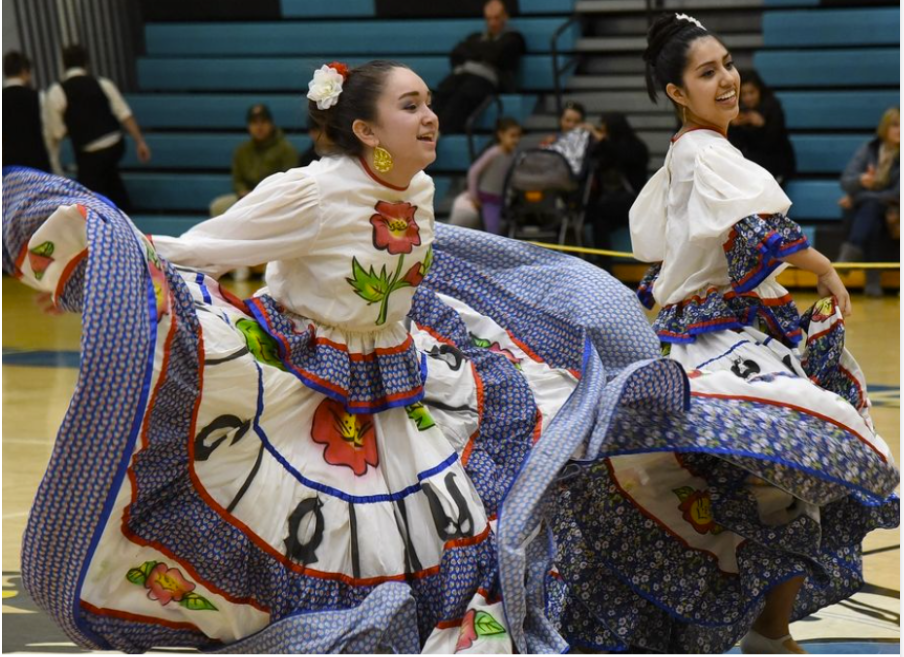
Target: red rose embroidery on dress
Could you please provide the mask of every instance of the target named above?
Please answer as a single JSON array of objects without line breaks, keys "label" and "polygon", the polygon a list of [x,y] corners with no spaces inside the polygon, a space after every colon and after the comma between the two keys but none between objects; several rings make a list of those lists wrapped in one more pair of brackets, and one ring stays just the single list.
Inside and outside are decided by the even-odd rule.
[{"label": "red rose embroidery on dress", "polygon": [[374,228],[373,237],[373,245],[379,250],[387,250],[391,255],[410,254],[414,246],[421,245],[419,229],[414,217],[417,207],[405,202],[390,203],[383,201],[378,201],[375,207],[377,214],[372,215],[370,221]]},{"label": "red rose embroidery on dress", "polygon": [[340,465],[350,467],[357,477],[367,473],[368,466],[376,467],[379,463],[373,419],[371,415],[349,414],[339,402],[325,398],[315,411],[311,434],[314,442],[325,445],[324,460],[331,465]]}]

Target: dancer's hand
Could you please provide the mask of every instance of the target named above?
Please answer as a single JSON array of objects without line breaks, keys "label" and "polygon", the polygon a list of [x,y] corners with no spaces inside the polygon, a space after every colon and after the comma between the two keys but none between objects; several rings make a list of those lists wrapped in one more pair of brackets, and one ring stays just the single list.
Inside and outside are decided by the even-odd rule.
[{"label": "dancer's hand", "polygon": [[48,292],[43,292],[36,295],[35,300],[36,305],[40,308],[43,313],[50,315],[63,315],[65,312],[54,303],[52,294]]},{"label": "dancer's hand", "polygon": [[849,317],[852,313],[852,306],[849,293],[840,278],[834,267],[830,267],[826,272],[818,276],[817,285],[817,291],[820,297],[833,296],[844,317]]}]

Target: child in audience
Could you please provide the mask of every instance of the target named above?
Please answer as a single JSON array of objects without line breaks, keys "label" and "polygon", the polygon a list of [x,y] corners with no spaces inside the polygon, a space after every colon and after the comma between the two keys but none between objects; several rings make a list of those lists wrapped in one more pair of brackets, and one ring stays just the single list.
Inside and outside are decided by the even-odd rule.
[{"label": "child in audience", "polygon": [[497,235],[501,232],[501,213],[503,201],[502,195],[505,178],[522,135],[522,128],[514,118],[504,117],[497,122],[495,132],[495,144],[485,151],[481,157],[473,163],[468,172],[468,188],[456,197],[449,220],[451,224],[465,227],[476,228],[480,227],[482,214],[484,230]]}]

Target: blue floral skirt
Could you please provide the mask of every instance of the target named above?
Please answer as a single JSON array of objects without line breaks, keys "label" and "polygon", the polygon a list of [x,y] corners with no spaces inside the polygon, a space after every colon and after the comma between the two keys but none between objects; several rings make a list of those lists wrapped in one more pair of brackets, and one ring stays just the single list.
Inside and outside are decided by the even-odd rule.
[{"label": "blue floral skirt", "polygon": [[[189,646],[229,652],[561,652],[569,647],[682,651],[725,651],[749,627],[770,587],[793,576],[807,577],[797,610],[800,616],[851,594],[860,582],[859,542],[870,528],[897,524],[896,471],[876,436],[842,412],[783,406],[767,395],[727,394],[728,380],[757,385],[730,372],[691,371],[658,355],[659,344],[629,289],[577,259],[489,235],[438,226],[434,269],[418,290],[406,324],[425,377],[422,399],[369,414],[355,413],[293,373],[292,354],[280,348],[279,321],[261,323],[251,307],[280,310],[264,296],[247,303],[231,297],[211,278],[164,263],[122,212],[72,182],[24,169],[4,169],[3,270],[54,296],[60,306],[83,313],[82,356],[78,383],[33,507],[23,543],[23,581],[34,598],[80,646],[137,651],[157,646]],[[843,401],[863,426],[867,417]]]}]

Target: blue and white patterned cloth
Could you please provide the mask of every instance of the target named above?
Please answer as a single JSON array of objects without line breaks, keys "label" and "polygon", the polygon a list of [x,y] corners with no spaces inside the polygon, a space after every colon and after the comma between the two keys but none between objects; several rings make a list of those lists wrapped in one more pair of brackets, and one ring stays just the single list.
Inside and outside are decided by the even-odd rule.
[{"label": "blue and white patterned cloth", "polygon": [[[560,652],[570,647],[723,652],[750,626],[770,586],[792,575],[808,577],[796,611],[800,616],[851,594],[860,583],[859,541],[870,528],[897,524],[896,469],[864,436],[799,410],[707,393],[705,381],[724,389],[720,373],[686,375],[680,363],[658,357],[659,343],[629,289],[583,261],[480,233],[437,225],[434,268],[416,291],[408,318],[425,390],[422,401],[366,415],[344,413],[342,404],[290,372],[291,350],[304,350],[307,336],[288,325],[272,331],[212,279],[159,260],[151,244],[118,209],[72,182],[23,168],[4,169],[3,267],[84,317],[80,377],[29,519],[23,546],[23,581],[34,598],[80,646],[138,652],[156,646],[190,646],[225,652]],[[258,296],[274,326],[283,321],[278,306]]]}]

